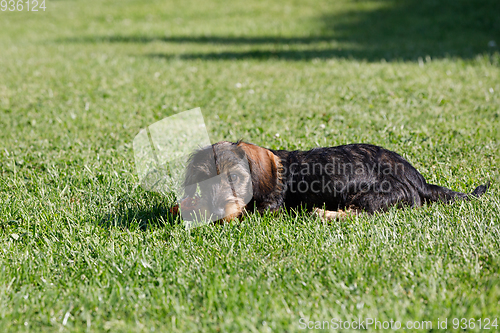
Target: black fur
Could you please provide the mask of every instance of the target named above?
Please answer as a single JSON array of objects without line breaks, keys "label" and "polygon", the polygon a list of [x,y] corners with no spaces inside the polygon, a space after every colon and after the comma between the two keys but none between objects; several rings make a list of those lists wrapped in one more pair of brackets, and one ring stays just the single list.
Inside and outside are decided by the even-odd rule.
[{"label": "black fur", "polygon": [[223,216],[225,207],[237,198],[245,196],[246,190],[252,199],[245,207],[241,206],[240,215],[244,210],[275,211],[285,208],[323,208],[329,211],[346,210],[364,211],[370,214],[379,211],[384,211],[393,206],[401,207],[406,206],[415,207],[431,202],[450,203],[458,199],[469,199],[484,194],[488,188],[489,184],[479,186],[470,194],[453,191],[447,188],[427,183],[423,176],[408,162],[398,154],[378,146],[366,144],[352,144],[326,148],[317,148],[307,151],[270,150],[243,142],[232,143],[223,141],[198,150],[189,159],[184,182],[186,196],[193,196],[196,190],[197,183],[226,172],[229,180],[231,173],[235,172],[240,175],[234,183],[226,184],[213,183],[203,188],[200,184],[201,197],[205,199],[208,210]]},{"label": "black fur", "polygon": [[[308,208],[324,206],[326,210],[333,210],[354,208],[370,213],[386,210],[389,206],[420,206],[424,203],[440,201],[445,203],[449,203],[458,199],[468,199],[472,196],[478,197],[486,192],[489,184],[479,186],[470,194],[456,192],[446,188],[427,183],[422,175],[408,162],[396,153],[377,146],[366,144],[351,144],[327,148],[317,148],[307,151],[296,151],[270,150],[280,158],[283,169],[282,177],[283,187],[280,193],[283,197],[282,202],[286,207],[293,208],[304,206]],[[326,185],[329,180],[330,186]]]}]

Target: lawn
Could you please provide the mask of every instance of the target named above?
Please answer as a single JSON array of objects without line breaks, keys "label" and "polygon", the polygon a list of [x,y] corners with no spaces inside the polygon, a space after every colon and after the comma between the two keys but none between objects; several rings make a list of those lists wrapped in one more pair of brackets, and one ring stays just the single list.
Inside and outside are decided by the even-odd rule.
[{"label": "lawn", "polygon": [[[500,325],[500,21],[498,0],[435,0],[242,1],[45,1],[46,11],[0,11],[0,325],[2,331],[87,332],[303,331],[308,322],[373,318],[379,321],[430,322],[438,332],[437,322],[447,319],[448,330],[454,330],[454,318],[474,319],[476,332],[488,319]],[[493,185],[483,198],[446,205],[438,204],[325,223],[300,211],[277,215],[251,215],[238,222],[186,230],[167,214],[173,199],[145,191],[138,184],[131,141],[141,129],[167,116],[200,106],[212,141],[241,139],[274,149],[304,149],[358,142],[377,144],[402,154],[431,182],[467,193],[489,180]]]}]

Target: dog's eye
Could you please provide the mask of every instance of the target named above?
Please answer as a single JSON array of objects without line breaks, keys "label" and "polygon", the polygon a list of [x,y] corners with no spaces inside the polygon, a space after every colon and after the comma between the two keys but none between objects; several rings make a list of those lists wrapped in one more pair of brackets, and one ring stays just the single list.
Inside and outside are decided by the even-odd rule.
[{"label": "dog's eye", "polygon": [[238,175],[233,173],[234,174],[230,174],[229,176],[229,180],[233,182],[236,182],[237,181],[239,177]]}]

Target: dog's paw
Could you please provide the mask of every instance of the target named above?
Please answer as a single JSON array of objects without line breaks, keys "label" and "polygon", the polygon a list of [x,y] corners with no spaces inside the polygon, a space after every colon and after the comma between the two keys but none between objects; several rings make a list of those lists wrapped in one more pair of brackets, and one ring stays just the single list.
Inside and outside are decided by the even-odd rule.
[{"label": "dog's paw", "polygon": [[332,211],[316,208],[315,208],[312,213],[313,216],[318,217],[323,220],[331,220],[342,219],[349,215],[348,213],[340,210],[338,211]]}]

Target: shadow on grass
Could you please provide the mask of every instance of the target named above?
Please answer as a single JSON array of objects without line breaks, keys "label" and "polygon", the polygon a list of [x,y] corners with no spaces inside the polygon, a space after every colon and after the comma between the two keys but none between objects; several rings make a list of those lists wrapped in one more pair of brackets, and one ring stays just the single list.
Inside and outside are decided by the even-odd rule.
[{"label": "shadow on grass", "polygon": [[[381,7],[372,11],[350,11],[337,15],[326,14],[322,18],[326,31],[334,31],[338,40],[352,42],[360,46],[369,60],[384,58],[388,60],[392,59],[415,60],[419,57],[431,56],[433,58],[440,58],[448,56],[468,59],[480,54],[498,51],[496,44],[500,42],[500,0],[380,0]],[[355,58],[361,54],[353,54]]]},{"label": "shadow on grass", "polygon": [[272,36],[246,37],[246,36],[237,37],[225,36],[172,36],[168,37],[164,36],[148,36],[134,35],[130,36],[116,35],[111,36],[95,36],[68,38],[61,41],[65,42],[106,43],[149,43],[153,42],[182,43],[214,44],[241,45],[260,45],[271,44],[275,45],[304,44],[311,44],[319,42],[335,41],[335,36],[286,37]]},{"label": "shadow on grass", "polygon": [[117,228],[137,229],[146,230],[151,228],[155,228],[175,225],[180,223],[179,218],[172,215],[170,212],[171,205],[168,204],[166,200],[156,193],[146,193],[146,196],[151,197],[151,203],[144,204],[129,200],[121,200],[113,209],[113,211],[107,214],[100,220],[98,224],[103,227],[108,228],[119,227]]},{"label": "shadow on grass", "polygon": [[[391,60],[407,60],[414,61],[421,57],[429,56],[433,58],[456,57],[467,59],[473,58],[479,54],[492,54],[499,51],[500,37],[500,0],[381,0],[377,2],[361,0],[356,2],[358,8],[376,5],[374,10],[349,10],[334,14],[325,14],[318,18],[323,29],[321,35],[296,37],[262,36],[243,36],[239,37],[223,36],[175,36],[171,37],[139,36],[96,36],[68,39],[63,42],[145,43],[159,41],[170,43],[187,43],[229,45],[251,45],[252,50],[238,51],[230,50],[219,52],[171,54],[149,54],[153,57],[214,60],[221,59],[265,59],[274,58],[288,60],[298,60],[338,58],[352,58],[370,61]],[[293,50],[294,46],[314,44],[319,42],[328,43],[320,48],[312,46],[307,49]],[[335,47],[329,46],[328,42],[336,42]],[[284,51],[283,46],[289,47]]]},{"label": "shadow on grass", "polygon": [[376,58],[377,57],[368,58],[365,51],[357,51],[342,49],[313,49],[311,50],[255,50],[238,52],[238,51],[211,52],[207,53],[190,53],[176,54],[154,53],[149,54],[146,56],[153,58],[173,59],[194,60],[243,60],[247,59],[264,60],[270,59],[294,61],[299,61],[317,59],[348,58],[349,59],[361,59],[371,61],[380,61],[382,57]]}]

